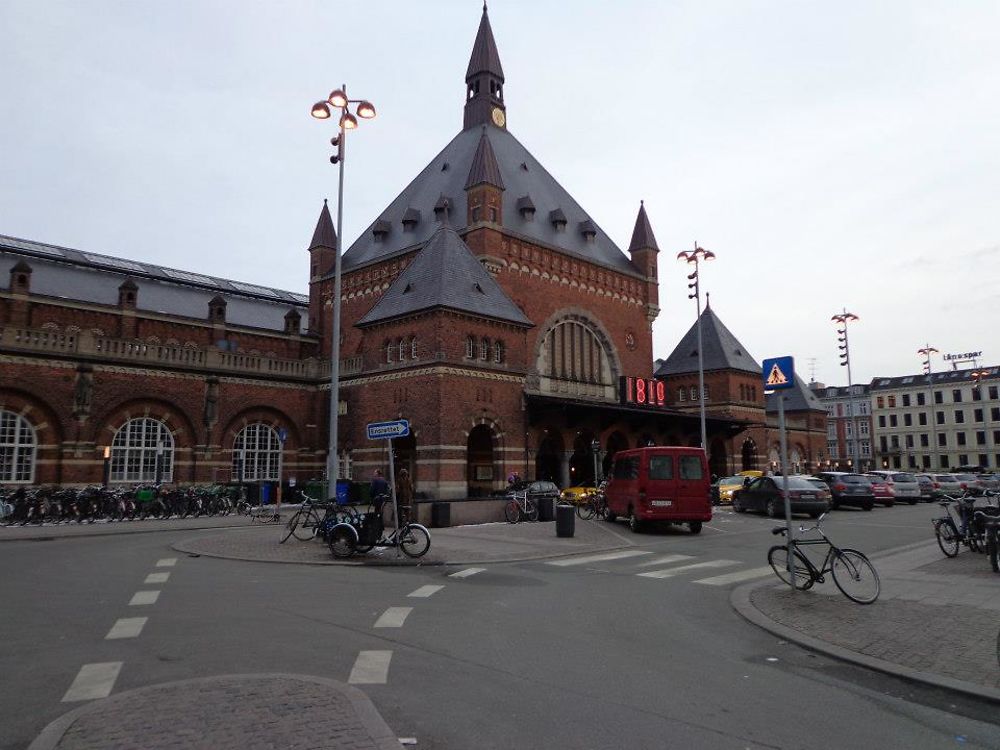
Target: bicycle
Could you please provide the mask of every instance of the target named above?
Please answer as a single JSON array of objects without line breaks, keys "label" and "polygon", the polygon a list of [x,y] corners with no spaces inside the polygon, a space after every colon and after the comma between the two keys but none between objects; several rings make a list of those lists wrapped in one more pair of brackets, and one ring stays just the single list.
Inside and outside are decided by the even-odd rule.
[{"label": "bicycle", "polygon": [[601,520],[608,518],[608,509],[606,497],[603,491],[599,490],[595,490],[586,497],[585,501],[576,507],[576,513],[581,520],[589,520],[595,517]]},{"label": "bicycle", "polygon": [[[292,536],[301,541],[307,541],[314,538],[318,534],[338,523],[350,523],[359,516],[357,512],[352,506],[339,506],[335,503],[315,501],[307,497],[302,502],[301,508],[293,514],[286,526],[286,531],[279,543],[284,543]],[[323,511],[322,517],[319,511]]]},{"label": "bicycle", "polygon": [[527,497],[527,491],[513,492],[505,506],[505,517],[508,523],[515,524],[525,518],[531,521],[537,521],[539,512],[537,503],[534,499]]},{"label": "bicycle", "polygon": [[[821,539],[801,540],[791,540],[793,563],[791,572],[788,563],[788,545],[774,545],[768,552],[768,561],[775,573],[783,582],[803,591],[812,587],[814,583],[825,583],[825,573],[830,573],[837,588],[849,599],[860,604],[870,604],[876,600],[880,592],[880,581],[876,570],[867,557],[859,551],[848,548],[839,548],[831,542],[821,527],[825,512],[819,518],[814,526],[807,528],[799,527],[800,533],[819,532]],[[826,544],[828,548],[821,567],[817,568],[799,547]],[[787,535],[787,528],[782,526],[772,528],[772,535]]]},{"label": "bicycle", "polygon": [[388,499],[384,494],[375,498],[372,511],[356,515],[350,520],[336,524],[328,533],[330,550],[333,556],[339,558],[347,558],[356,553],[366,553],[376,547],[397,547],[410,558],[418,558],[424,555],[429,549],[431,541],[429,531],[423,526],[416,523],[406,523],[386,535],[382,515],[383,506]]},{"label": "bicycle", "polygon": [[[1000,516],[1000,508],[993,506],[978,509],[974,507],[976,497],[965,495],[959,497],[944,495],[939,504],[945,511],[946,515],[932,520],[938,545],[944,555],[950,558],[957,556],[961,545],[965,545],[975,552],[989,552],[987,545],[986,522]],[[952,515],[951,508],[961,503],[963,508],[959,513],[967,519],[962,530]],[[987,493],[986,497],[993,497],[994,493]]]}]

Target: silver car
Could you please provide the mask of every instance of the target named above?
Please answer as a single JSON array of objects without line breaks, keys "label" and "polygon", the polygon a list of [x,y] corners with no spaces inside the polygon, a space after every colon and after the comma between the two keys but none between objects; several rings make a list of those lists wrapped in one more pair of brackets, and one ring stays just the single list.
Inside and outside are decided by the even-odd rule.
[{"label": "silver car", "polygon": [[882,477],[894,492],[897,501],[905,501],[913,505],[921,500],[921,488],[915,474],[907,472],[893,471],[874,471],[870,474]]}]

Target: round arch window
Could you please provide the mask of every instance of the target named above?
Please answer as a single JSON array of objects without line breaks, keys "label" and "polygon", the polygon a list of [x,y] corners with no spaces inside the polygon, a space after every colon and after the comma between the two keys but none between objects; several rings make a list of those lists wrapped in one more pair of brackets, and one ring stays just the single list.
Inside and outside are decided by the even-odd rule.
[{"label": "round arch window", "polygon": [[236,437],[233,448],[232,478],[237,481],[277,481],[280,477],[281,455],[281,445],[277,432],[269,425],[262,423],[252,423],[243,428]]},{"label": "round arch window", "polygon": [[0,413],[0,483],[29,483],[33,481],[37,443],[33,427],[23,416],[3,409]]},{"label": "round arch window", "polygon": [[152,418],[144,417],[129,420],[116,432],[111,448],[110,481],[117,482],[139,483],[160,481],[166,483],[172,482],[174,443],[170,430],[164,422]]}]

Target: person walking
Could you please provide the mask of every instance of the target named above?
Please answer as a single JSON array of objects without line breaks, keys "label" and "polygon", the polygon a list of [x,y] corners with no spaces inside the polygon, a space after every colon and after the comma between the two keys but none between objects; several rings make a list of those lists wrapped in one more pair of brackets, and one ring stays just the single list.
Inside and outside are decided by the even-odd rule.
[{"label": "person walking", "polygon": [[401,521],[404,525],[410,522],[411,512],[411,507],[414,496],[414,487],[408,471],[405,467],[399,470],[396,485],[396,498],[399,509]]}]

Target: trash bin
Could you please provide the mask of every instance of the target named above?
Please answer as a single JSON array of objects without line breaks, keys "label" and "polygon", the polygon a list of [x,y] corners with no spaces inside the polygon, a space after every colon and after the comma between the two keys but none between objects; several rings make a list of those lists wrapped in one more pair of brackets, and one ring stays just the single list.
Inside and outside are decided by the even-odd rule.
[{"label": "trash bin", "polygon": [[431,505],[431,526],[434,528],[446,528],[450,526],[450,512],[451,504],[447,502],[433,502]]},{"label": "trash bin", "polygon": [[556,506],[556,531],[557,537],[569,538],[574,536],[575,528],[575,506],[561,503]]},{"label": "trash bin", "polygon": [[349,495],[351,483],[350,480],[337,480],[336,487],[336,503],[339,505],[347,505],[349,502]]},{"label": "trash bin", "polygon": [[551,497],[542,497],[538,499],[538,522],[552,522],[555,518],[555,510],[554,512],[555,499]]},{"label": "trash bin", "polygon": [[269,483],[262,483],[260,486],[260,492],[259,496],[261,504],[270,504],[272,501],[272,485]]}]

